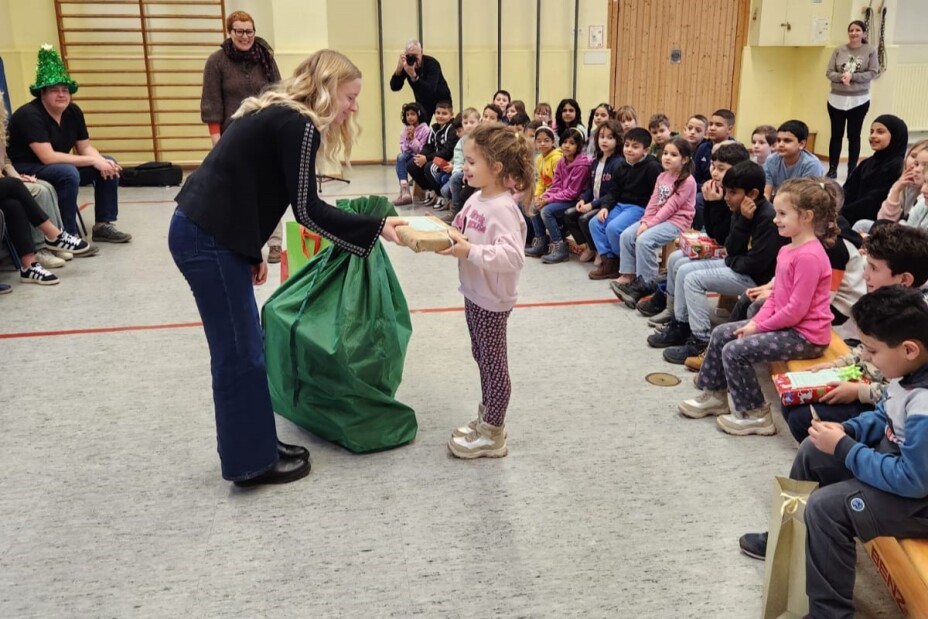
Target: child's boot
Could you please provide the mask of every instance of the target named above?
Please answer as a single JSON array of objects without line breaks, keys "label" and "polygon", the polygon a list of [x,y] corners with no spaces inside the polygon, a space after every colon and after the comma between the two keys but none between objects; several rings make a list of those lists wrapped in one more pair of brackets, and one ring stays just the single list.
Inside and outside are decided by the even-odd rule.
[{"label": "child's boot", "polygon": [[525,255],[528,257],[532,257],[539,258],[547,253],[549,242],[547,235],[541,237],[536,236],[532,241],[531,247],[525,250]]},{"label": "child's boot", "polygon": [[726,391],[704,391],[695,398],[683,401],[678,407],[678,411],[684,416],[695,419],[704,417],[710,415],[728,415],[730,411]]},{"label": "child's boot", "polygon": [[666,324],[656,333],[651,334],[647,339],[648,345],[653,348],[667,348],[673,346],[678,346],[684,344],[691,335],[691,330],[688,323],[672,319]]},{"label": "child's boot", "polygon": [[667,295],[659,287],[647,300],[643,299],[638,302],[636,306],[638,312],[647,317],[652,317],[664,311],[667,305]]},{"label": "child's boot", "polygon": [[503,426],[493,426],[482,421],[470,432],[464,436],[451,438],[448,443],[449,450],[455,457],[463,459],[472,459],[484,457],[498,458],[505,457],[508,453],[506,442],[505,430]]},{"label": "child's boot", "polygon": [[666,297],[666,307],[659,313],[651,317],[648,321],[648,325],[655,328],[658,328],[674,319],[674,313],[673,309],[674,305],[674,296],[667,294]]},{"label": "child's boot", "polygon": [[412,197],[410,193],[407,181],[401,181],[400,186],[400,193],[397,199],[393,201],[393,206],[404,206],[412,204]]},{"label": "child's boot", "polygon": [[680,365],[685,363],[687,359],[698,356],[706,351],[708,347],[708,340],[702,340],[692,334],[683,344],[669,347],[664,350],[662,355],[665,361],[674,364]]},{"label": "child's boot", "polygon": [[547,263],[558,263],[570,260],[569,259],[569,250],[567,241],[563,239],[554,243],[550,252],[542,257],[542,262]]},{"label": "child's boot", "polygon": [[482,422],[485,414],[485,405],[481,402],[478,406],[478,415],[476,419],[471,421],[467,425],[456,428],[452,431],[452,438],[465,436],[476,429],[477,425]]},{"label": "child's boot", "polygon": [[718,417],[716,421],[720,429],[729,434],[741,436],[752,435],[772,435],[777,432],[771,415],[769,403],[765,402],[761,407],[744,412],[736,411]]},{"label": "child's boot", "polygon": [[606,256],[602,258],[602,264],[594,269],[594,270],[588,273],[588,277],[593,280],[597,280],[612,279],[618,276],[619,272],[619,258]]}]

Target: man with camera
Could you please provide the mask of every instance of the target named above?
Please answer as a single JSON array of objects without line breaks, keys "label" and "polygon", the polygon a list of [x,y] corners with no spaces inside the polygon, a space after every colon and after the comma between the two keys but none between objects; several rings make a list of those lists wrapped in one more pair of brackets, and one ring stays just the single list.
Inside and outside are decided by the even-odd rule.
[{"label": "man with camera", "polygon": [[406,44],[404,53],[400,54],[397,66],[390,80],[391,91],[397,92],[401,90],[405,81],[408,81],[414,93],[415,101],[422,105],[426,113],[425,123],[430,124],[437,103],[442,100],[452,101],[451,93],[447,83],[442,73],[440,64],[435,58],[423,54],[421,43],[417,40],[411,40]]}]

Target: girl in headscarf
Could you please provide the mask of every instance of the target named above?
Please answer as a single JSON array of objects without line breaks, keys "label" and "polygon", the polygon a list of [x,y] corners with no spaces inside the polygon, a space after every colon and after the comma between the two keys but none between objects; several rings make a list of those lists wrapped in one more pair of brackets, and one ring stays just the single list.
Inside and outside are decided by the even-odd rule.
[{"label": "girl in headscarf", "polygon": [[845,201],[841,214],[852,224],[862,219],[875,220],[883,200],[898,176],[904,160],[908,141],[908,131],[905,122],[896,116],[886,114],[878,117],[871,123],[869,142],[874,154],[854,169],[844,185]]}]

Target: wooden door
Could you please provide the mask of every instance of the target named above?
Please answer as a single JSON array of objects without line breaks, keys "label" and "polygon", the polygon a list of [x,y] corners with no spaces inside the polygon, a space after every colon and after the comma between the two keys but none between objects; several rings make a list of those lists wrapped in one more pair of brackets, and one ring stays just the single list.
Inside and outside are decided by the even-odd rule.
[{"label": "wooden door", "polygon": [[[651,114],[662,112],[669,116],[674,131],[681,131],[688,117],[697,113],[708,116],[717,108],[727,108],[736,112],[742,51],[746,40],[749,0],[613,0],[610,4],[610,32],[613,71],[610,90],[612,102],[616,107],[626,104],[632,105],[638,113],[639,125],[645,127]],[[672,62],[672,50],[680,50],[679,62]]]}]

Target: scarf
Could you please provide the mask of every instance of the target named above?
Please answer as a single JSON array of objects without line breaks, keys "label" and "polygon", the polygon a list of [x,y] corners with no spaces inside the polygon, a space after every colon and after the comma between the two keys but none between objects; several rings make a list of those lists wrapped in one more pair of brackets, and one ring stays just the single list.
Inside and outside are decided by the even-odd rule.
[{"label": "scarf", "polygon": [[234,62],[254,62],[259,64],[262,68],[268,83],[272,83],[278,80],[274,68],[273,51],[267,42],[262,37],[256,37],[253,46],[247,51],[242,51],[235,47],[231,37],[224,40],[221,46],[227,57]]},{"label": "scarf", "polygon": [[873,122],[878,122],[884,125],[891,135],[891,140],[889,145],[883,150],[874,152],[873,158],[879,162],[887,161],[898,160],[901,169],[902,162],[905,156],[908,145],[908,131],[906,123],[901,119],[893,115],[885,114],[877,117]]}]

